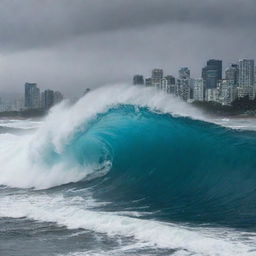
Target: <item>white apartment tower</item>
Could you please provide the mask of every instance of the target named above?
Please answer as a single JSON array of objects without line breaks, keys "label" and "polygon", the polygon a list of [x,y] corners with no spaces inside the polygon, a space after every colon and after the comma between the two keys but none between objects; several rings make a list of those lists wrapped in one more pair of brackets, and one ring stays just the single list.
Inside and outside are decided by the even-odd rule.
[{"label": "white apartment tower", "polygon": [[203,79],[192,79],[193,96],[193,100],[198,101],[204,101],[204,84]]}]

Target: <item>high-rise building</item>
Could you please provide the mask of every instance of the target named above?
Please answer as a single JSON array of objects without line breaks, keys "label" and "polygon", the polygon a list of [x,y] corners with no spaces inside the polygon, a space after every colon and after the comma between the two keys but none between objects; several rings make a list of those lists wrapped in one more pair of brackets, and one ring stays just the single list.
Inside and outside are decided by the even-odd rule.
[{"label": "high-rise building", "polygon": [[41,108],[45,109],[46,110],[50,109],[54,104],[54,91],[52,90],[44,90],[46,91],[42,92],[41,97]]},{"label": "high-rise building", "polygon": [[168,89],[169,85],[168,87],[168,82],[166,78],[162,78],[161,83],[161,89],[167,93],[168,93]]},{"label": "high-rise building", "polygon": [[225,80],[226,80],[231,84],[232,84],[237,87],[238,86],[239,78],[239,68],[237,64],[231,64],[225,71]]},{"label": "high-rise building", "polygon": [[175,77],[171,75],[169,75],[165,76],[165,77],[167,81],[168,85],[175,85]]},{"label": "high-rise building", "polygon": [[239,86],[242,87],[252,87],[254,84],[254,60],[246,59],[241,59],[243,60],[239,60]]},{"label": "high-rise building", "polygon": [[241,98],[247,96],[251,99],[255,98],[254,97],[254,71],[255,73],[254,66],[254,60],[250,59],[242,59],[240,60],[239,61],[239,80],[238,97]]},{"label": "high-rise building", "polygon": [[176,95],[178,96],[185,101],[187,101],[191,99],[191,86],[190,71],[188,67],[181,67],[179,71],[179,79],[177,79],[176,88]]},{"label": "high-rise building", "polygon": [[191,82],[192,82],[193,96],[193,100],[198,101],[204,101],[204,84],[203,79],[192,79]]},{"label": "high-rise building", "polygon": [[153,86],[157,88],[160,88],[161,86],[161,82],[163,78],[163,70],[161,69],[153,69],[152,72],[151,81]]},{"label": "high-rise building", "polygon": [[165,77],[165,78],[167,82],[167,93],[174,94],[175,92],[175,85],[176,81],[174,76],[168,75],[166,76]]},{"label": "high-rise building", "polygon": [[222,61],[220,60],[216,60],[212,59],[207,61],[207,65],[202,69],[202,77],[204,81],[207,90],[208,89],[216,88],[218,83],[222,78]]},{"label": "high-rise building", "polygon": [[134,76],[133,79],[133,84],[136,85],[144,85],[144,79],[143,75],[138,75],[138,74]]},{"label": "high-rise building", "polygon": [[223,105],[231,105],[231,104],[237,97],[237,87],[234,86],[234,84],[233,80],[230,80],[222,79],[218,86],[219,92],[219,96],[218,101]]},{"label": "high-rise building", "polygon": [[179,74],[179,79],[190,79],[190,71],[188,67],[182,67],[181,69],[180,67]]},{"label": "high-rise building", "polygon": [[152,77],[152,83],[158,83],[160,82],[161,84],[161,79],[162,81],[164,75],[164,71],[162,69],[156,68],[152,70],[152,74],[151,79]]},{"label": "high-rise building", "polygon": [[40,89],[38,88],[36,83],[25,83],[24,88],[25,86],[25,108],[30,109],[35,109],[40,107]]},{"label": "high-rise building", "polygon": [[191,79],[177,79],[176,86],[176,90],[175,92],[176,96],[180,97],[182,100],[187,101],[191,99]]}]

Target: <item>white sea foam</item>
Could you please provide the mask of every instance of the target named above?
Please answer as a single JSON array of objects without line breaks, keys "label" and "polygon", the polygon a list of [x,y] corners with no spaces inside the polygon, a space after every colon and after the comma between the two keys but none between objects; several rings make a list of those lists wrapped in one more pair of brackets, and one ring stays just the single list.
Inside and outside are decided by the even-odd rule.
[{"label": "white sea foam", "polygon": [[24,120],[6,119],[0,119],[0,126],[5,127],[15,128],[27,130],[25,129],[32,129],[39,128],[41,123],[41,122],[39,119],[38,121],[32,120]]},{"label": "white sea foam", "polygon": [[49,222],[54,222],[60,225],[63,225],[70,229],[76,229],[80,228],[106,234],[110,237],[121,236],[129,238],[133,238],[135,243],[143,243],[144,245],[161,248],[170,248],[180,251],[179,255],[187,255],[181,253],[186,251],[192,253],[189,255],[233,256],[237,255],[250,256],[255,255],[256,249],[256,240],[255,235],[230,229],[212,228],[194,228],[167,223],[149,220],[145,220],[124,216],[117,215],[110,212],[98,212],[87,209],[86,200],[84,204],[70,201],[62,196],[34,195],[22,194],[20,195],[11,195],[1,198],[0,209],[0,216],[17,218],[24,217],[40,221]]}]

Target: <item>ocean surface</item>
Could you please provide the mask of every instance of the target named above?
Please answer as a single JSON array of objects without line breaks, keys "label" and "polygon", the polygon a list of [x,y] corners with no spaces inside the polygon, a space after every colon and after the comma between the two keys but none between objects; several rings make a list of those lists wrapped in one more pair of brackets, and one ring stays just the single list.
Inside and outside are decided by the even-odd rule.
[{"label": "ocean surface", "polygon": [[89,93],[72,106],[67,102],[57,105],[43,121],[0,119],[0,256],[64,256],[109,255],[113,256],[132,255],[215,256],[256,256],[256,119],[215,118],[209,117],[192,106],[151,88],[142,88],[124,85],[114,85],[101,88]]}]

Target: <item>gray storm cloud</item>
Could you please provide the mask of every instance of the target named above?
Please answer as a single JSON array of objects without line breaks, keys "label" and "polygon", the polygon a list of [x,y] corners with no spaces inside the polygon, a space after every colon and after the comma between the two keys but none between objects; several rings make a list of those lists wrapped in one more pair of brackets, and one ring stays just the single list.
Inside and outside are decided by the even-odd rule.
[{"label": "gray storm cloud", "polygon": [[43,87],[50,87],[62,90],[68,94],[76,92],[80,93],[85,87],[93,87],[115,82],[128,81],[133,73],[142,72],[147,73],[155,66],[163,67],[168,73],[175,73],[179,66],[190,66],[195,76],[200,76],[200,69],[206,60],[213,57],[222,58],[228,63],[242,57],[248,57],[255,58],[256,48],[255,44],[256,6],[256,0],[225,0],[221,1],[211,0],[103,0],[42,0],[1,0],[0,8],[0,92],[8,90],[21,91],[24,82],[33,80]]}]

